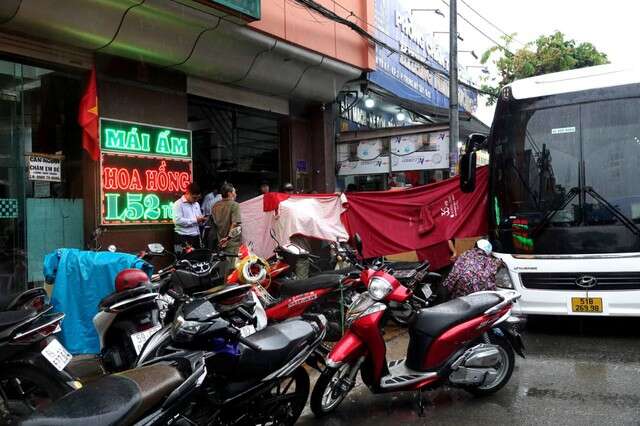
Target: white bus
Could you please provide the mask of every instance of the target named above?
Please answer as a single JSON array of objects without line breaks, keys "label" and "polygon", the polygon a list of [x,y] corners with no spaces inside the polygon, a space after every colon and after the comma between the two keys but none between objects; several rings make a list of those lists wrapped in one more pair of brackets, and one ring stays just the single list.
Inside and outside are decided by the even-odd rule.
[{"label": "white bus", "polygon": [[489,204],[489,234],[496,254],[507,266],[497,274],[499,286],[513,288],[523,295],[513,312],[526,315],[640,316],[640,72],[611,65],[605,65],[545,75],[517,81],[504,88],[498,101],[490,135],[486,140],[476,135],[467,142],[467,155],[463,156],[461,185],[467,192],[475,186],[475,149],[486,148],[490,153]]}]

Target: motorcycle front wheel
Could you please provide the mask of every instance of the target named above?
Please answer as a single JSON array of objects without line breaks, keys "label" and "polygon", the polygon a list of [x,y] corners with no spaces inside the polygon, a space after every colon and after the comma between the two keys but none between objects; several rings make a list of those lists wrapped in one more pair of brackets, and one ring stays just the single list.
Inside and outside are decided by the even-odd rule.
[{"label": "motorcycle front wheel", "polygon": [[310,407],[315,416],[319,418],[324,416],[330,413],[336,409],[344,399],[353,386],[346,382],[350,374],[352,366],[346,363],[336,368],[327,367],[320,376],[317,381],[312,392],[310,403]]}]

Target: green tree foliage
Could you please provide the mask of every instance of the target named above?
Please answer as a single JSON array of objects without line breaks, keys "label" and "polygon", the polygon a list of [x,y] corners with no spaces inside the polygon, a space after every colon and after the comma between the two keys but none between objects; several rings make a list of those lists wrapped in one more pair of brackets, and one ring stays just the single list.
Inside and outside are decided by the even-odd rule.
[{"label": "green tree foliage", "polygon": [[516,80],[533,76],[608,63],[607,55],[597,50],[593,44],[586,42],[578,44],[575,40],[568,40],[563,33],[558,31],[548,36],[543,35],[533,42],[527,43],[524,47],[513,52],[510,47],[515,34],[503,37],[504,46],[495,46],[485,52],[481,59],[481,63],[485,64],[494,57],[493,62],[500,73],[501,79],[496,85],[483,84],[482,89],[494,96],[489,98],[488,104],[492,104],[504,86]]}]

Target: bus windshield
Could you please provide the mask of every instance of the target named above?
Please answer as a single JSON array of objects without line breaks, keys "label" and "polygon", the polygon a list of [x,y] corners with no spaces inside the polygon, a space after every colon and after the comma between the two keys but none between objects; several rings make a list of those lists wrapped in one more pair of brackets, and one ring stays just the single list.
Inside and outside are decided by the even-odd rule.
[{"label": "bus windshield", "polygon": [[591,101],[578,103],[549,102],[548,96],[543,103],[533,100],[509,100],[499,105],[490,139],[491,167],[490,189],[492,237],[496,240],[497,250],[508,253],[533,254],[581,254],[635,252],[640,249],[640,98],[627,98]]}]

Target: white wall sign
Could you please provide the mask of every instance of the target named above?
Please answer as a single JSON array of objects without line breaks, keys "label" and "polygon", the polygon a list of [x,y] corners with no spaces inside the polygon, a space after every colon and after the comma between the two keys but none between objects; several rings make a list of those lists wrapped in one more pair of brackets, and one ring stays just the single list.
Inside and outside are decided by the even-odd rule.
[{"label": "white wall sign", "polygon": [[385,142],[381,139],[375,139],[352,144],[339,144],[337,147],[337,164],[339,176],[350,175],[373,174],[389,173],[389,157],[388,153],[385,149]]},{"label": "white wall sign", "polygon": [[27,157],[28,180],[38,181],[61,182],[61,165],[62,161],[61,157],[52,156],[40,154],[29,154]]},{"label": "white wall sign", "polygon": [[449,167],[449,131],[426,133],[394,137],[390,138],[390,146],[392,157],[392,171],[399,171],[422,170],[445,169]]}]

